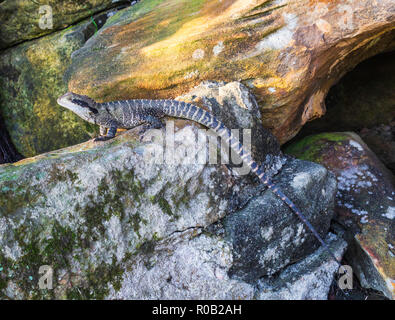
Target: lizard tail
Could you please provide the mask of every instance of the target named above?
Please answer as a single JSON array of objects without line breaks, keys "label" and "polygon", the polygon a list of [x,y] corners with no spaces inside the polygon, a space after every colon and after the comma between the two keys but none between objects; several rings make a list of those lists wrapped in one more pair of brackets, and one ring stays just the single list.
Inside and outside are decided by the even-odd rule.
[{"label": "lizard tail", "polygon": [[166,115],[195,121],[211,129],[224,139],[236,153],[240,156],[244,163],[250,167],[253,172],[257,175],[261,182],[271,189],[273,193],[281,199],[297,216],[302,222],[313,234],[320,243],[327,251],[333,259],[337,262],[339,266],[342,266],[339,260],[332,251],[316,230],[296,206],[265,174],[263,170],[252,158],[250,152],[246,151],[243,146],[236,137],[233,136],[231,130],[226,127],[223,123],[210,113],[192,104],[174,100],[166,100],[165,106],[163,110]]}]

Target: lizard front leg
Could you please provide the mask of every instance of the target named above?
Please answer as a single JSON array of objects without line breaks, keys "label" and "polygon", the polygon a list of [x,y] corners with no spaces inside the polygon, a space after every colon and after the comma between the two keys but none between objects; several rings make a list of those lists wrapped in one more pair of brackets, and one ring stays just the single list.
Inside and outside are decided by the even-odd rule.
[{"label": "lizard front leg", "polygon": [[95,143],[97,141],[104,141],[109,140],[115,137],[117,130],[117,126],[112,124],[108,130],[106,135],[104,135],[105,133],[106,128],[102,126],[100,126],[100,132],[101,136],[94,139]]},{"label": "lizard front leg", "polygon": [[100,130],[99,133],[100,131],[100,136],[105,136],[107,132],[107,127],[103,126],[100,126]]}]

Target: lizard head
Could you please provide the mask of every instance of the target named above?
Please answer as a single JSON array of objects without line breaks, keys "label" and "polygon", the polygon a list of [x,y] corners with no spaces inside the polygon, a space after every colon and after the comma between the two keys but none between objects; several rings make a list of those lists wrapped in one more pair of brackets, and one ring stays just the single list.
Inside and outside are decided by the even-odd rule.
[{"label": "lizard head", "polygon": [[74,112],[80,117],[86,121],[93,123],[95,123],[95,120],[99,112],[97,108],[97,103],[92,99],[87,96],[76,94],[71,92],[67,92],[67,93],[63,95],[57,99],[57,103],[62,106]]}]

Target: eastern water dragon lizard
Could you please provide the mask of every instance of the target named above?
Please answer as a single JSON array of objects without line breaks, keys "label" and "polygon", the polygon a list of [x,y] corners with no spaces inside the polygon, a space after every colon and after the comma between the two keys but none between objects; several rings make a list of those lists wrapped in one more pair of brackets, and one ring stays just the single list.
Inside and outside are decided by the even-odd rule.
[{"label": "eastern water dragon lizard", "polygon": [[307,219],[295,205],[269,178],[261,167],[252,158],[250,153],[243,148],[243,146],[227,127],[212,114],[192,104],[175,100],[149,100],[141,99],[117,101],[102,103],[98,103],[86,96],[68,92],[62,96],[57,100],[58,104],[72,111],[86,121],[100,126],[100,132],[101,136],[95,139],[95,141],[105,141],[114,137],[118,128],[130,129],[143,124],[158,128],[162,126],[161,117],[168,116],[182,118],[194,121],[203,125],[211,129],[227,142],[234,151],[240,156],[242,160],[258,177],[263,184],[264,184],[290,208],[313,234],[336,262],[342,267],[341,263],[326,243]]}]

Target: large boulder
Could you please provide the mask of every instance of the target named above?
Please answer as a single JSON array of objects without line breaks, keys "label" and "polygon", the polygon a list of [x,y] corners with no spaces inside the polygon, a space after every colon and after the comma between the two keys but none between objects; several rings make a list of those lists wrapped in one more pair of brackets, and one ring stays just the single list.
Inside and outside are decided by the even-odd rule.
[{"label": "large boulder", "polygon": [[325,114],[324,99],[330,87],[360,62],[369,57],[394,48],[395,5],[393,0],[369,1],[355,0],[346,2],[339,0],[330,1],[288,0],[271,1],[261,0],[248,1],[242,0],[220,1],[161,0],[157,1],[143,1],[112,16],[94,38],[73,54],[71,67],[68,72],[69,90],[88,95],[101,101],[134,98],[174,98],[186,92],[203,80],[241,81],[253,91],[261,108],[263,124],[273,132],[282,143],[294,136],[305,122]]},{"label": "large boulder", "polygon": [[[190,298],[253,299],[260,292],[255,285],[260,278],[278,273],[289,264],[307,258],[306,263],[322,259],[322,269],[329,278],[334,276],[335,268],[328,268],[329,256],[319,251],[320,259],[309,259],[308,255],[316,256],[317,242],[285,204],[253,176],[231,165],[212,165],[194,158],[205,152],[208,145],[195,143],[205,132],[202,127],[192,122],[180,120],[166,122],[166,134],[174,135],[175,149],[161,143],[165,129],[149,131],[142,136],[137,135],[139,128],[130,130],[107,142],[97,143],[91,141],[0,167],[0,297],[9,299],[36,298],[130,298],[139,299],[154,298],[185,299]],[[277,148],[277,156],[265,157],[264,165],[273,167],[268,172],[274,180],[300,208],[324,238],[327,233],[333,210],[336,183],[332,175],[322,166],[308,162],[283,158]],[[239,119],[228,119],[241,126],[252,127],[260,117],[258,106],[244,86],[237,84],[209,84],[200,86],[196,93],[212,89],[210,111],[216,114],[237,112]],[[40,279],[39,269],[44,265],[51,266],[54,273],[53,282],[54,290],[42,290],[37,286]],[[304,285],[312,291],[327,292],[329,286],[327,280],[317,289],[318,283],[310,280]],[[343,251],[336,241],[330,245],[340,258]],[[274,138],[266,131],[260,143],[264,144]],[[241,230],[248,231],[248,236],[241,234]],[[275,144],[268,145],[276,152]],[[297,269],[302,273],[306,266]]]},{"label": "large boulder", "polygon": [[346,235],[350,245],[346,257],[352,266],[355,273],[358,277],[362,286],[382,291],[387,297],[395,299],[395,192],[394,185],[395,179],[391,172],[383,165],[357,134],[349,132],[343,133],[330,133],[320,134],[308,137],[288,147],[287,152],[304,159],[320,163],[336,175],[338,182],[338,190],[335,209],[336,219],[347,231]]},{"label": "large boulder", "polygon": [[[311,234],[291,211],[284,212],[284,203],[268,190],[259,196],[254,197],[241,209],[231,215],[227,216],[223,221],[225,231],[228,240],[232,242],[234,254],[234,259],[232,267],[229,272],[232,276],[248,281],[256,280],[265,275],[273,275],[286,265],[294,263],[300,259],[300,252],[306,252],[310,253],[317,247],[318,242],[315,238],[311,238]],[[274,179],[275,184],[296,203],[308,220],[313,223],[319,234],[324,237],[328,230],[332,217],[334,206],[333,200],[337,190],[335,178],[323,167],[309,162],[297,160],[289,160]]]}]

